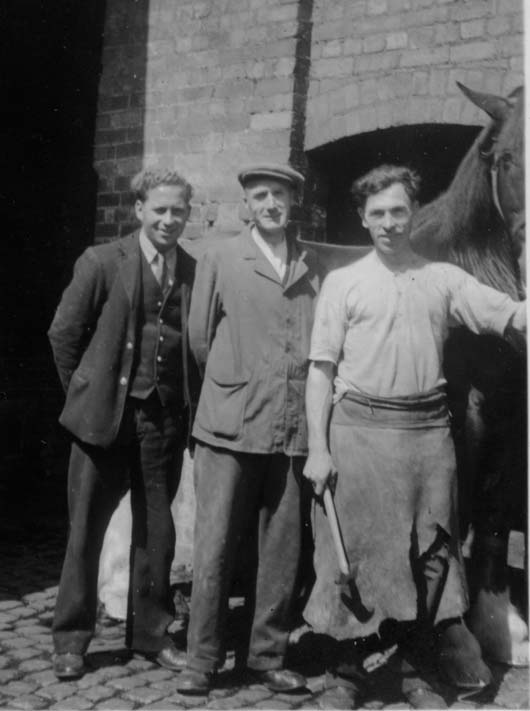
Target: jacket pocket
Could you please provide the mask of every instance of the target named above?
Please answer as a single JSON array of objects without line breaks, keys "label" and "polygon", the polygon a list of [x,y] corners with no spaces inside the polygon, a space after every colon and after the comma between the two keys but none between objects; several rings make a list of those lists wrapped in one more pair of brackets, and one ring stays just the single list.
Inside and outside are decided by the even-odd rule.
[{"label": "jacket pocket", "polygon": [[248,380],[226,380],[215,379],[210,376],[203,384],[199,417],[201,427],[210,432],[215,436],[231,439],[237,438],[241,433],[245,412],[246,392]]}]

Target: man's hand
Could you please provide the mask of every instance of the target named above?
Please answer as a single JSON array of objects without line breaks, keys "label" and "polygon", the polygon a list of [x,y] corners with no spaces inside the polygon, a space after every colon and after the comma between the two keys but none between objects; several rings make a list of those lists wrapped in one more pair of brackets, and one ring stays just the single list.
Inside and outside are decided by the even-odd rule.
[{"label": "man's hand", "polygon": [[337,470],[333,463],[329,451],[325,450],[320,450],[316,451],[310,451],[303,471],[303,475],[312,482],[314,490],[315,496],[321,496],[325,488],[328,483],[333,483],[337,475]]}]

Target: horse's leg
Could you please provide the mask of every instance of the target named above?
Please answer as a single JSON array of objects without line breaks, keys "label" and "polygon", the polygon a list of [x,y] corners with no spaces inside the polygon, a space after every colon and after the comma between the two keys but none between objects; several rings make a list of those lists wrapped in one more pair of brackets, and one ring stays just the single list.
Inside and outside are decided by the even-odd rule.
[{"label": "horse's leg", "polygon": [[527,625],[511,602],[507,563],[508,545],[512,516],[513,503],[520,494],[519,489],[520,480],[515,473],[521,468],[520,449],[516,444],[519,437],[523,442],[524,434],[518,430],[516,417],[499,428],[495,427],[484,432],[484,444],[485,455],[481,462],[485,474],[476,495],[475,533],[471,566],[472,603],[468,618],[469,627],[479,642],[485,656],[493,661],[519,666],[527,666],[529,650]]},{"label": "horse's leg", "polygon": [[469,626],[482,648],[484,655],[491,660],[515,666],[527,666],[529,653],[528,627],[511,601],[506,569],[508,535],[489,535],[479,531],[474,540],[473,568],[476,572],[476,591],[469,615]]}]

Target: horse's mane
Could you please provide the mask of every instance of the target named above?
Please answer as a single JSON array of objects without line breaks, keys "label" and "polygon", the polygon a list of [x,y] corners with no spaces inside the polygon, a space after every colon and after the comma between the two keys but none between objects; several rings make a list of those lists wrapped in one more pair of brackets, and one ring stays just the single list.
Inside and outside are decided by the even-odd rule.
[{"label": "horse's mane", "polygon": [[432,202],[422,207],[416,215],[411,239],[415,250],[432,259],[452,262],[472,274],[483,283],[498,289],[517,299],[519,294],[517,265],[511,241],[492,199],[488,162],[480,155],[481,146],[487,141],[494,127],[492,123],[482,131],[462,161],[448,190]]}]

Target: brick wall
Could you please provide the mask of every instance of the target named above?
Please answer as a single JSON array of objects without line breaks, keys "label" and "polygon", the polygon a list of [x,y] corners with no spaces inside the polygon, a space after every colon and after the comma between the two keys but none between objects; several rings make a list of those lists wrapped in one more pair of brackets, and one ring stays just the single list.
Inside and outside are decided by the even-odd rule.
[{"label": "brick wall", "polygon": [[236,231],[240,225],[241,193],[235,174],[243,164],[256,160],[288,160],[290,146],[298,4],[296,0],[140,0],[109,0],[105,39],[95,154],[95,166],[101,181],[98,205],[97,239],[109,239],[131,229],[128,178],[144,164],[167,164],[183,172],[196,188],[192,213],[186,236],[193,238],[206,234],[210,229],[223,232]]},{"label": "brick wall", "polygon": [[478,90],[506,94],[523,80],[522,0],[275,0],[108,0],[94,162],[100,181],[97,211],[96,240],[111,239],[132,229],[129,177],[145,164],[166,163],[182,171],[196,187],[192,213],[186,234],[191,239],[211,233],[231,233],[239,229],[243,212],[236,172],[241,165],[256,160],[290,160],[303,168],[304,151],[343,137],[392,126],[421,123],[483,124],[486,117],[458,93],[456,79]]},{"label": "brick wall", "polygon": [[316,0],[313,15],[314,26],[311,59],[311,77],[307,110],[306,148],[310,149],[342,137],[393,126],[422,123],[484,124],[485,116],[469,102],[463,101],[456,85],[457,80],[476,89],[504,95],[523,82],[523,24],[521,0],[353,0],[347,3]]}]

